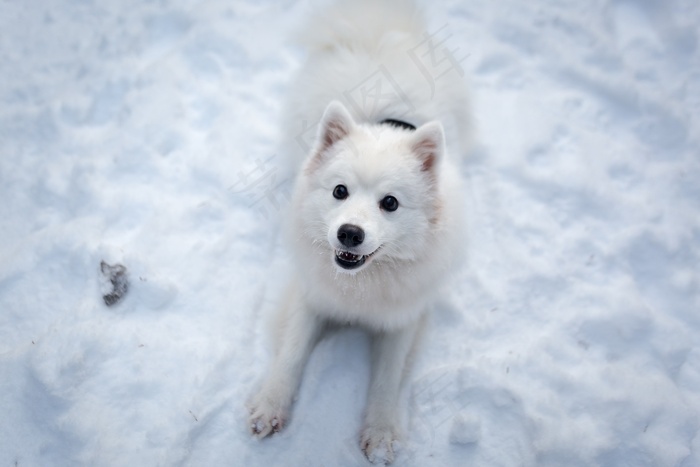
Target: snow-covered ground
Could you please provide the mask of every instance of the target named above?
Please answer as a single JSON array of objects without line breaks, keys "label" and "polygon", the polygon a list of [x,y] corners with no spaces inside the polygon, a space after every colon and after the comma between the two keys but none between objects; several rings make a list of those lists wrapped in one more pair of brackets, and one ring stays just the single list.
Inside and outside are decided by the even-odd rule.
[{"label": "snow-covered ground", "polygon": [[[301,56],[289,47],[288,34],[308,10],[308,3],[225,0],[100,1],[28,0],[0,4],[0,466],[56,466],[366,465],[357,442],[369,371],[367,338],[358,330],[342,330],[323,340],[312,356],[289,428],[259,443],[248,435],[244,402],[270,358],[265,320],[281,287],[284,257],[274,243],[287,197],[281,173],[275,169],[280,109],[286,86]],[[405,393],[407,435],[396,463],[413,466],[699,466],[700,450],[700,3],[693,0],[500,1],[429,2],[435,54],[450,50],[470,79],[478,130],[476,150],[464,163],[470,224],[469,261],[439,305]],[[127,267],[131,286],[121,303],[106,307],[100,261]]]}]

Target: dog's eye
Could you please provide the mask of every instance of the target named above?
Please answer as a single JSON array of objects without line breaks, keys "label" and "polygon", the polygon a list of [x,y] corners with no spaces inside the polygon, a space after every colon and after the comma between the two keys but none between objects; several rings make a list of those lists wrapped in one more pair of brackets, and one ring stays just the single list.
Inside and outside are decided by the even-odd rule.
[{"label": "dog's eye", "polygon": [[347,198],[349,194],[347,188],[343,185],[338,185],[334,188],[333,192],[333,196],[337,199],[342,200]]},{"label": "dog's eye", "polygon": [[391,212],[395,211],[399,206],[398,200],[393,196],[387,195],[389,196],[384,197],[380,202],[380,206],[383,210]]}]

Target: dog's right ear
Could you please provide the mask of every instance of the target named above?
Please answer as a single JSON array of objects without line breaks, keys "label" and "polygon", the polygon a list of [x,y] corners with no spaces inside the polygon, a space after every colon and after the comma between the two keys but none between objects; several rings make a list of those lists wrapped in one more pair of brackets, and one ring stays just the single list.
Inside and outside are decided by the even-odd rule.
[{"label": "dog's right ear", "polygon": [[340,140],[346,137],[352,131],[355,126],[354,120],[343,104],[338,101],[332,101],[327,107],[324,113],[319,126],[313,158],[308,167],[309,171],[321,165],[328,149]]},{"label": "dog's right ear", "polygon": [[324,151],[341,139],[345,137],[351,132],[355,125],[353,118],[343,104],[334,100],[327,107],[322,118],[319,131],[318,138],[320,145],[319,151]]}]

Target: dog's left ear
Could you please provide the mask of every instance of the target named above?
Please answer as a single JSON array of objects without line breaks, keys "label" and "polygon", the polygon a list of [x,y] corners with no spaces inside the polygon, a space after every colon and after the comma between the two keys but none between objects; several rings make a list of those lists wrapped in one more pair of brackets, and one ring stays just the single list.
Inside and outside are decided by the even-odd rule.
[{"label": "dog's left ear", "polygon": [[438,121],[433,121],[425,124],[419,127],[412,136],[411,148],[413,152],[418,158],[421,163],[421,170],[425,172],[433,172],[437,163],[443,156],[445,144],[444,139],[444,131],[442,126]]}]

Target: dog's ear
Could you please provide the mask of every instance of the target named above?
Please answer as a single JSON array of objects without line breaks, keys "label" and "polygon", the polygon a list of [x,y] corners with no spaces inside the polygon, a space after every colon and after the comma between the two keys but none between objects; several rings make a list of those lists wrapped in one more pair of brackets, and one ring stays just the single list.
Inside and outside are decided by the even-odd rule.
[{"label": "dog's ear", "polygon": [[337,101],[332,101],[327,107],[322,118],[320,123],[315,146],[312,157],[308,162],[305,170],[310,173],[323,164],[328,149],[340,140],[346,137],[355,128],[355,123],[352,117],[343,104]]},{"label": "dog's ear", "polygon": [[444,131],[442,126],[438,121],[433,121],[425,124],[419,127],[412,136],[411,148],[413,152],[418,158],[421,164],[421,170],[425,172],[432,172],[438,162],[443,156],[445,144],[444,139]]},{"label": "dog's ear", "polygon": [[327,107],[322,118],[317,139],[319,144],[318,152],[323,152],[337,142],[345,137],[351,132],[355,125],[353,118],[343,104],[334,100]]}]

